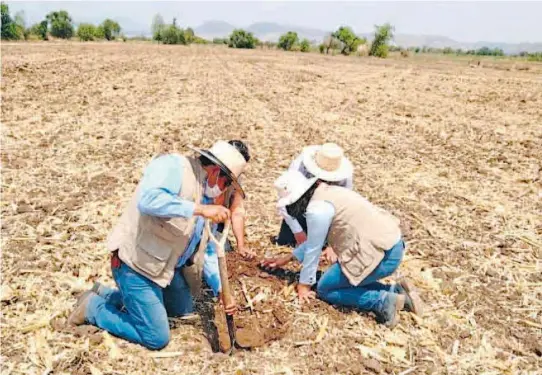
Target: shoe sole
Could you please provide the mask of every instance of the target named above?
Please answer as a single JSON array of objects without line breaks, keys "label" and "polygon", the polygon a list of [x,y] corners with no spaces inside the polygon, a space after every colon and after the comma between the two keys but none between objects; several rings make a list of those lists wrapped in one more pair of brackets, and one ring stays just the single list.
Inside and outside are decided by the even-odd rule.
[{"label": "shoe sole", "polygon": [[[75,305],[74,309],[67,319],[67,324],[73,326],[78,326],[84,324],[86,321],[85,316],[85,312],[88,300],[93,296],[97,294],[91,291],[90,290],[86,295],[82,295]],[[80,316],[83,316],[83,319],[81,320]]]},{"label": "shoe sole", "polygon": [[422,316],[424,308],[423,303],[418,293],[412,283],[406,279],[402,279],[399,284],[405,291],[409,297],[412,302],[412,312],[418,316]]},{"label": "shoe sole", "polygon": [[395,309],[395,315],[393,319],[389,322],[385,324],[389,329],[393,329],[394,328],[398,325],[399,321],[399,314],[404,308],[405,303],[407,298],[403,295],[397,295],[397,297]]}]

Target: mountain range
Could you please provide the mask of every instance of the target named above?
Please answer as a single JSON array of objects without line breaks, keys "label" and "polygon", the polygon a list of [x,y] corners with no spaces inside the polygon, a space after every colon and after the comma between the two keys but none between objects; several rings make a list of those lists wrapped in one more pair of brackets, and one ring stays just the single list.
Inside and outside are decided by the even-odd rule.
[{"label": "mountain range", "polygon": [[[401,34],[399,33],[394,35],[394,43],[398,46],[407,48],[417,46],[421,47],[425,46],[433,48],[441,48],[450,47],[454,49],[460,48],[465,50],[472,49],[477,49],[485,46],[491,48],[500,48],[507,54],[516,54],[523,51],[534,52],[542,52],[542,43],[513,43],[491,42],[480,41],[478,42],[460,42],[444,36]],[[318,43],[322,41],[324,37],[330,34],[331,30],[326,30],[290,25],[286,25],[269,22],[256,22],[242,29],[252,32],[259,40],[276,42],[282,34],[288,31],[293,31],[297,32],[300,38],[306,38],[314,43]],[[214,21],[207,21],[194,29],[195,33],[203,38],[211,40],[216,37],[227,37],[237,26],[231,24],[226,22],[213,20]],[[373,37],[373,33],[359,33],[358,35],[365,37],[370,41]]]},{"label": "mountain range", "polygon": [[[460,48],[464,50],[477,49],[482,47],[495,48],[500,48],[507,54],[517,54],[524,51],[533,52],[542,52],[542,43],[515,43],[493,42],[482,41],[476,42],[465,42],[457,41],[446,36],[430,35],[418,35],[395,33],[393,42],[395,45],[407,48],[410,47],[422,47],[441,48],[450,47],[454,49]],[[289,31],[293,31],[297,32],[300,38],[307,38],[313,43],[319,43],[333,30],[326,30],[292,25],[288,25],[271,22],[257,22],[242,28],[253,33],[259,39],[265,41],[277,42],[281,35]],[[206,39],[221,38],[227,37],[233,30],[239,27],[223,21],[213,20],[209,20],[194,28],[195,34]],[[120,23],[123,28],[124,32],[127,36],[136,36],[141,35],[150,36],[150,30],[143,31],[141,26],[125,18],[121,19],[115,19]],[[373,39],[373,33],[369,32],[362,32],[357,34],[368,39],[369,41]]]}]

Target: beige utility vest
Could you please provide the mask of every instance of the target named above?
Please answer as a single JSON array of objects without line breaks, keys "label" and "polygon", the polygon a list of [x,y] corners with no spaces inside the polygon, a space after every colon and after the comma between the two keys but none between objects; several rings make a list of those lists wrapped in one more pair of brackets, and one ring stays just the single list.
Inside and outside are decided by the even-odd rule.
[{"label": "beige utility vest", "polygon": [[329,230],[327,239],[329,244],[337,254],[341,269],[352,285],[357,285],[367,277],[378,265],[384,257],[384,251],[391,249],[401,238],[401,231],[399,227],[399,220],[386,211],[372,204],[358,193],[342,187],[332,186],[322,183],[315,191],[311,201],[319,200],[331,203],[336,210]]},{"label": "beige utility vest", "polygon": [[[110,234],[107,241],[107,248],[111,251],[118,251],[120,259],[135,271],[146,277],[162,287],[166,287],[171,282],[178,259],[185,251],[193,233],[196,217],[186,218],[161,218],[140,214],[138,207],[140,185],[136,190],[115,227]],[[182,156],[181,160],[183,171],[181,190],[178,194],[180,198],[194,202],[201,202],[206,174],[198,159]],[[194,271],[201,277],[200,269],[203,258],[202,248],[205,248],[207,236],[202,236],[201,243],[196,255],[198,259],[196,269],[191,271],[189,267],[183,267],[183,273]]]}]

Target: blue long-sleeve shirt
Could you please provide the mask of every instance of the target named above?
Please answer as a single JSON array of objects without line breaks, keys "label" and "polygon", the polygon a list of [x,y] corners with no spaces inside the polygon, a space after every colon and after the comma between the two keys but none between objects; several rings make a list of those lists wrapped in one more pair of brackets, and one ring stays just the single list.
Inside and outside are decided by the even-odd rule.
[{"label": "blue long-sleeve shirt", "polygon": [[316,277],[320,256],[327,237],[330,226],[335,213],[335,208],[330,202],[324,201],[311,201],[308,206],[306,211],[307,233],[307,239],[304,243],[300,245],[294,250],[293,254],[302,264],[302,269],[300,275],[300,284],[312,285],[316,283]]},{"label": "blue long-sleeve shirt", "polygon": [[[142,214],[164,218],[182,217],[189,218],[194,215],[195,202],[180,198],[178,194],[182,186],[183,172],[182,157],[177,154],[166,154],[152,160],[145,169],[140,188],[138,208]],[[205,251],[204,258],[203,275],[207,283],[216,295],[221,289],[216,249],[214,243],[209,243]],[[204,226],[204,217],[198,216],[195,223],[193,233],[185,251],[178,261],[176,267],[182,267],[195,252],[203,234]],[[201,204],[207,204],[211,203],[210,199],[203,197]]]}]

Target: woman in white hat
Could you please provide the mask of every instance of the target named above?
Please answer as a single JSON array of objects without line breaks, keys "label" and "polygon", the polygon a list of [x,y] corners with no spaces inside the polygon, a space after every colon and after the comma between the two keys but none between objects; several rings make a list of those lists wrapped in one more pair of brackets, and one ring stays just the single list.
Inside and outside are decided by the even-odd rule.
[{"label": "woman in white hat", "polygon": [[[300,171],[306,178],[315,177],[332,184],[344,187],[351,190],[353,189],[353,167],[351,162],[344,156],[344,152],[342,148],[336,144],[332,143],[328,143],[321,145],[314,145],[305,147],[302,152],[290,165],[288,171]],[[284,218],[279,234],[276,239],[277,244],[285,246],[295,246],[303,243],[306,239],[306,222],[303,216],[297,217],[293,217],[287,213],[285,209],[281,208],[278,213]],[[329,259],[333,251],[328,250]]]},{"label": "woman in white hat", "polygon": [[287,256],[264,260],[261,265],[273,268],[283,266],[295,258],[303,264],[297,289],[300,304],[316,296],[311,289],[316,282],[316,274],[323,245],[327,241],[338,256],[338,262],[331,266],[323,275],[316,286],[319,298],[333,304],[354,307],[363,311],[373,311],[379,321],[392,328],[398,323],[398,312],[405,307],[420,315],[422,307],[421,301],[406,278],[396,285],[385,285],[377,281],[392,274],[398,267],[401,262],[405,248],[398,220],[386,211],[373,205],[366,199],[354,191],[342,187],[330,185],[317,177],[307,178],[298,171],[288,171],[276,181],[275,186],[282,188],[278,205],[285,208],[289,215],[296,217],[306,215],[308,239]]}]

